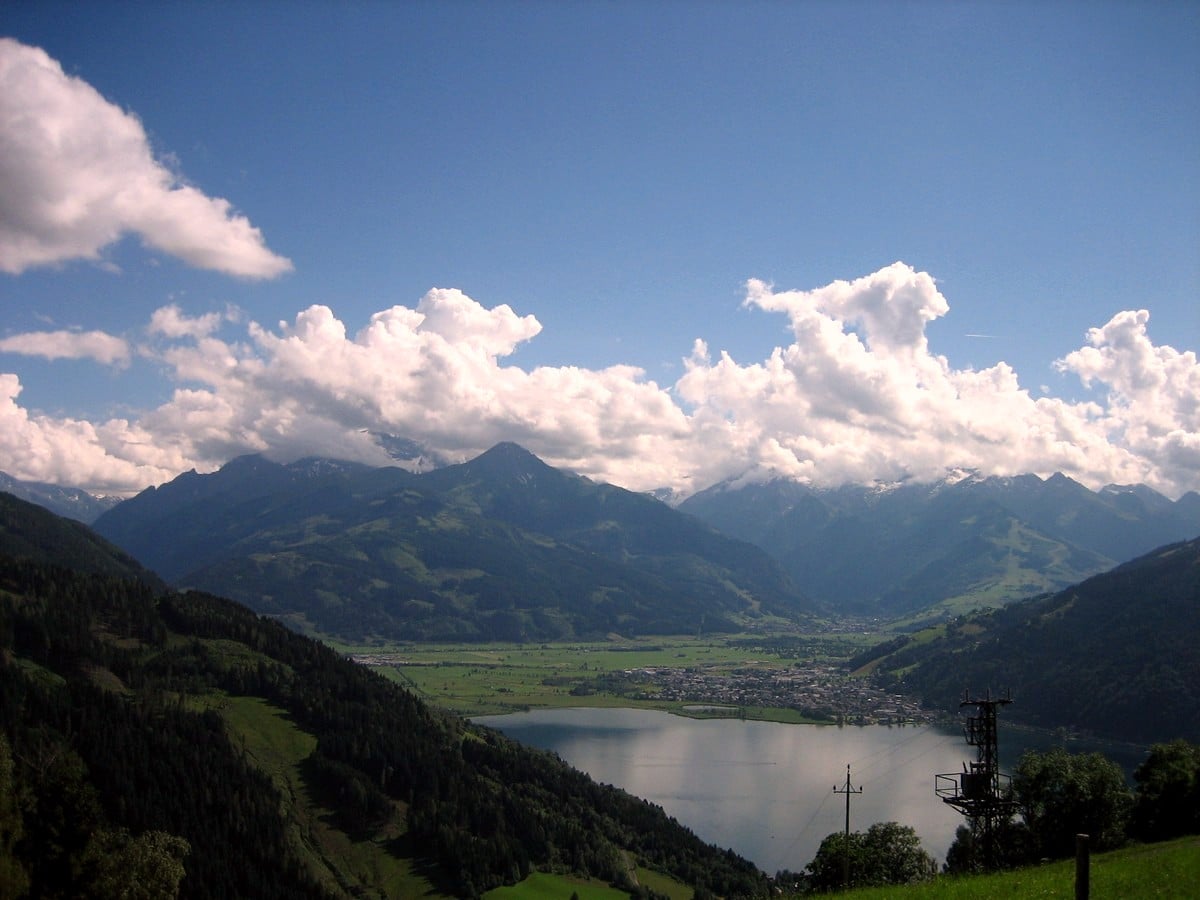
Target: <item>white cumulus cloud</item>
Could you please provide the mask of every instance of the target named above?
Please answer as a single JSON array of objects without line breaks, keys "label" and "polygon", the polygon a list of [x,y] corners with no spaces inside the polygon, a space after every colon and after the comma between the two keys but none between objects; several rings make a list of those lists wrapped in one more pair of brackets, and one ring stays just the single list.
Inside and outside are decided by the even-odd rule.
[{"label": "white cumulus cloud", "polygon": [[0,469],[17,478],[84,487],[98,493],[126,493],[145,485],[161,483],[188,469],[192,462],[176,448],[165,444],[143,427],[123,419],[114,419],[99,425],[83,420],[31,415],[16,402],[22,386],[14,374],[0,374]]},{"label": "white cumulus cloud", "polygon": [[235,318],[229,313],[212,312],[198,316],[190,317],[183,313],[177,304],[173,303],[153,311],[147,330],[150,334],[175,339],[186,337],[199,338],[207,337],[219,328],[224,320]]},{"label": "white cumulus cloud", "polygon": [[1161,478],[1174,483],[1194,484],[1200,469],[1200,364],[1194,351],[1180,352],[1171,347],[1154,345],[1147,334],[1148,310],[1118,312],[1106,325],[1088,330],[1088,345],[1071,353],[1055,364],[1060,370],[1077,374],[1086,386],[1098,383],[1108,387],[1107,406],[1099,421],[1109,435],[1139,457],[1154,461]]},{"label": "white cumulus cloud", "polygon": [[[676,388],[697,420],[738,436],[735,444],[751,451],[710,467],[706,477],[742,475],[747,469],[824,484],[937,478],[949,468],[971,468],[989,474],[1064,473],[1097,487],[1107,482],[1145,482],[1173,494],[1198,484],[1200,472],[1165,468],[1156,457],[1140,451],[1134,436],[1097,404],[1031,397],[1011,368],[1002,362],[983,370],[956,370],[928,349],[925,326],[950,309],[932,278],[899,262],[854,282],[838,282],[810,291],[777,292],[758,281],[748,282],[746,303],[788,314],[795,342],[775,350],[766,362],[741,366],[725,355],[714,361],[703,344],[699,344]],[[1172,423],[1195,434],[1195,426],[1169,414]]]},{"label": "white cumulus cloud", "polygon": [[65,330],[57,330],[16,334],[0,339],[0,352],[4,352],[41,357],[51,360],[60,359],[90,359],[105,365],[123,366],[128,365],[131,355],[130,347],[125,339],[99,331],[82,332]]},{"label": "white cumulus cloud", "polygon": [[0,468],[22,477],[130,491],[192,467],[208,471],[240,453],[260,451],[279,459],[314,454],[386,463],[370,433],[387,432],[415,439],[449,458],[466,458],[504,439],[519,442],[552,464],[635,489],[671,487],[685,494],[726,478],[792,477],[818,485],[940,477],[950,469],[975,469],[985,474],[1064,473],[1090,485],[1144,482],[1172,496],[1200,487],[1200,370],[1194,353],[1152,343],[1145,312],[1123,312],[1087,334],[1087,345],[1063,358],[1058,367],[1096,389],[1099,400],[1077,402],[1030,392],[1004,361],[982,369],[956,369],[929,348],[925,327],[950,309],[933,278],[899,262],[862,278],[804,291],[779,291],[759,281],[748,282],[745,303],[787,316],[791,337],[760,360],[741,364],[697,339],[676,384],[661,386],[631,366],[521,368],[506,358],[542,331],[538,320],[501,305],[490,309],[458,290],[432,289],[413,306],[396,305],[377,312],[355,332],[328,307],[316,304],[273,326],[250,322],[237,340],[223,340],[218,326],[235,319],[227,313],[190,316],[175,304],[155,311],[146,331],[155,339],[148,350],[177,384],[171,400],[135,419],[96,424],[29,415],[18,405],[16,376],[7,376]]},{"label": "white cumulus cloud", "polygon": [[224,199],[210,197],[182,182],[154,156],[142,124],[135,116],[114,105],[83,80],[65,74],[60,64],[40,49],[9,38],[0,38],[0,269],[14,275],[32,267],[79,259],[98,259],[102,249],[128,233],[137,233],[145,244],[196,266],[246,278],[272,278],[292,269],[291,262],[267,249],[260,231]]}]

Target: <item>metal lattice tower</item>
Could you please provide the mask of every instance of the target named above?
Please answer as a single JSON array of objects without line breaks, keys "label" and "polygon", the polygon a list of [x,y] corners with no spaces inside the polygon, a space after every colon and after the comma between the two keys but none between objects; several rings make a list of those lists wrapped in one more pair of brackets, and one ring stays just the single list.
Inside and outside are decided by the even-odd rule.
[{"label": "metal lattice tower", "polygon": [[959,707],[974,706],[978,713],[967,719],[964,732],[968,744],[977,748],[977,759],[960,773],[939,774],[935,776],[935,793],[968,818],[975,847],[982,851],[982,859],[975,858],[986,870],[998,867],[996,839],[998,826],[1008,821],[1016,810],[1016,802],[1012,797],[1010,776],[1000,773],[998,761],[997,708],[1012,702],[1011,698],[992,699],[989,690],[983,699],[971,699],[967,691]]}]

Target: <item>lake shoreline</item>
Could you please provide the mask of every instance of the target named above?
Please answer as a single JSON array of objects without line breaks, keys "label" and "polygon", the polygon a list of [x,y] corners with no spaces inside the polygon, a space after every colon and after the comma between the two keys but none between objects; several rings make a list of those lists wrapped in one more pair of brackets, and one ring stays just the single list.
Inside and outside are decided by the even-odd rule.
[{"label": "lake shoreline", "polygon": [[468,717],[471,722],[497,729],[524,744],[551,751],[600,782],[610,783],[661,807],[708,842],[733,849],[769,873],[783,869],[800,870],[811,860],[822,838],[844,827],[844,807],[831,788],[845,778],[847,762],[853,766],[853,777],[868,793],[856,797],[851,827],[860,831],[877,821],[896,821],[916,827],[931,855],[942,858],[962,818],[939,801],[934,792],[934,774],[958,770],[974,753],[957,731],[926,724],[894,725],[773,722],[727,716],[693,718],[665,709],[585,706],[537,709],[525,713]]}]

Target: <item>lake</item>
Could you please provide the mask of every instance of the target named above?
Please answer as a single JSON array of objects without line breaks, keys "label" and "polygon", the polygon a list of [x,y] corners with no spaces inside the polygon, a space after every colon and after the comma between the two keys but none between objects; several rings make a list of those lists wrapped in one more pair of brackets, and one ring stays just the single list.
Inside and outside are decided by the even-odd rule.
[{"label": "lake", "polygon": [[473,717],[472,721],[494,727],[525,744],[551,750],[598,781],[613,784],[657,804],[708,842],[735,850],[771,874],[781,869],[802,870],[812,859],[823,837],[845,827],[845,797],[832,791],[845,785],[847,763],[851,766],[852,785],[864,793],[851,795],[851,830],[863,831],[875,822],[892,820],[915,827],[927,852],[941,861],[963,818],[934,794],[934,774],[961,771],[963,762],[975,757],[960,733],[924,726],[832,726],[798,725],[731,719],[689,719],[653,709],[543,709],[500,716]]},{"label": "lake", "polygon": [[[845,785],[847,763],[851,766],[852,785],[864,793],[851,795],[851,830],[864,831],[875,822],[896,821],[915,828],[926,851],[941,862],[964,818],[934,795],[934,774],[957,772],[976,755],[960,731],[926,726],[849,726],[795,725],[724,718],[691,719],[656,710],[599,708],[543,709],[506,715],[473,717],[472,721],[496,728],[524,744],[551,750],[598,781],[613,784],[660,806],[707,841],[740,853],[770,875],[781,869],[801,870],[812,860],[823,837],[845,827],[845,797],[832,791]],[[1057,741],[1050,734],[1005,728],[1002,722],[999,739],[1000,770],[1010,774],[1025,749],[1046,750]],[[1128,776],[1144,756],[1144,747],[1074,742],[1071,752],[1099,751],[1120,763]]]}]

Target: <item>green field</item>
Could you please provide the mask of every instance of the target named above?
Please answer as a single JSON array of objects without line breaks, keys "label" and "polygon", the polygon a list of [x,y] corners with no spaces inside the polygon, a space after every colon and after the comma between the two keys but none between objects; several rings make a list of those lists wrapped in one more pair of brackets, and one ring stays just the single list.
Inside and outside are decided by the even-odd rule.
[{"label": "green field", "polygon": [[[1090,900],[1129,900],[1133,898],[1178,898],[1188,900],[1197,897],[1200,884],[1200,836],[1157,844],[1138,845],[1092,857],[1090,873]],[[998,874],[961,878],[941,877],[926,885],[865,889],[837,895],[862,900],[991,900],[995,898],[1062,898],[1068,900],[1075,897],[1075,862],[1068,860]]]},{"label": "green field", "polygon": [[[576,893],[581,900],[628,900],[629,894],[598,881],[581,879],[575,877],[535,872],[519,884],[494,889],[484,894],[485,900],[568,900]],[[637,868],[636,873],[639,884],[674,900],[691,900],[694,894],[692,889],[664,875],[645,868]]]},{"label": "green field", "polygon": [[[339,650],[363,660],[389,678],[403,684],[431,702],[466,716],[506,713],[535,707],[642,706],[682,711],[683,704],[617,688],[604,676],[640,669],[697,668],[720,675],[748,665],[762,669],[790,667],[801,661],[840,661],[878,640],[879,636],[853,633],[773,636],[658,637],[586,643],[540,644],[414,644],[362,647],[340,645]],[[803,721],[793,710],[746,708],[746,717]]]},{"label": "green field", "polygon": [[517,885],[497,888],[483,894],[484,900],[568,900],[576,894],[582,900],[628,900],[629,894],[600,882],[592,881],[566,876],[535,872]]}]

